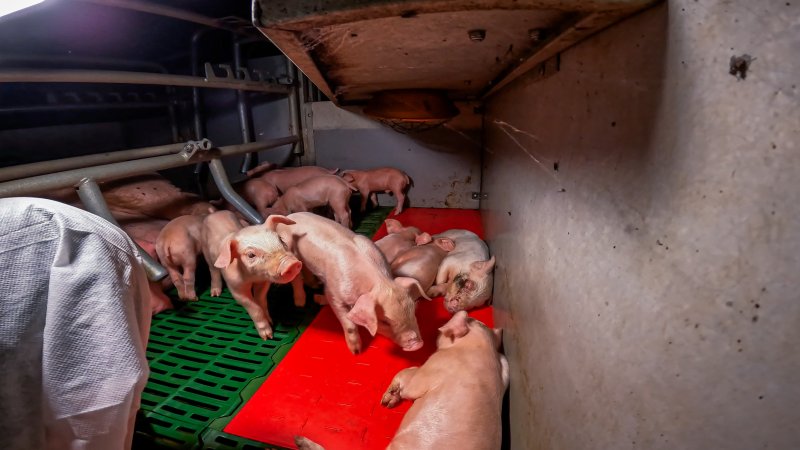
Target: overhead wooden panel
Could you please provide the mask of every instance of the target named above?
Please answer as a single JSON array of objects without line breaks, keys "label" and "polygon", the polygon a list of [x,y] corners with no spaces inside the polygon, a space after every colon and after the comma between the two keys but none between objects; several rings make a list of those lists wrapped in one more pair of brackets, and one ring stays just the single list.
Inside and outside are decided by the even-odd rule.
[{"label": "overhead wooden panel", "polygon": [[254,20],[259,29],[277,45],[318,87],[339,104],[361,103],[379,91],[401,89],[437,89],[446,91],[452,99],[473,100],[489,94],[568,47],[615,22],[651,4],[654,0],[528,0],[436,0],[430,1],[408,0],[254,0]]}]

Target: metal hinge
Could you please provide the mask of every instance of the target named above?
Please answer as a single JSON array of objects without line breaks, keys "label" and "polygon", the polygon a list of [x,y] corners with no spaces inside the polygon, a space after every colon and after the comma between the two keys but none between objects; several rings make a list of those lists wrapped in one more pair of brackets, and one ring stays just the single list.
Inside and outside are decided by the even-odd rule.
[{"label": "metal hinge", "polygon": [[478,192],[472,192],[471,196],[473,200],[488,200],[488,193]]}]

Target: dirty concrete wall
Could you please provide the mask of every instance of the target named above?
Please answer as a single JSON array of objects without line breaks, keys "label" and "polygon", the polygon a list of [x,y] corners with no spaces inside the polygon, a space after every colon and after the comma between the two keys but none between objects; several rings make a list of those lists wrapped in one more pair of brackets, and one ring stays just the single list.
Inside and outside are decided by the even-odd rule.
[{"label": "dirty concrete wall", "polygon": [[[332,102],[314,102],[312,106],[316,165],[344,169],[365,169],[387,166],[398,168],[409,174],[415,182],[408,195],[411,206],[418,207],[456,208],[477,209],[479,201],[472,199],[472,193],[480,190],[480,133],[473,134],[472,130],[460,131],[452,125],[425,132],[416,138],[395,131],[361,115],[336,107]],[[395,205],[395,198],[381,193],[378,198],[380,205]],[[456,123],[471,122],[459,119]],[[432,136],[442,139],[426,139]]]},{"label": "dirty concrete wall", "polygon": [[[800,124],[797,86],[800,82],[800,1],[673,0],[637,15],[563,53],[560,72],[543,80],[522,78],[491,99],[487,104],[484,189],[490,197],[481,204],[490,247],[498,259],[494,299],[498,323],[505,328],[505,348],[511,364],[511,447],[515,449],[710,449],[800,448],[800,351],[800,289]],[[753,57],[746,78],[729,74],[731,55]]]}]

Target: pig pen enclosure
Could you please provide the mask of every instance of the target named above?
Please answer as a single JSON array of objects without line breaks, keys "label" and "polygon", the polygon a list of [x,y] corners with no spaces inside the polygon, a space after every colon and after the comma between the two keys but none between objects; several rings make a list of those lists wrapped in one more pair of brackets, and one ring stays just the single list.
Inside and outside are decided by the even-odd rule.
[{"label": "pig pen enclosure", "polygon": [[[93,213],[118,226],[136,243],[149,284],[151,320],[146,347],[147,383],[134,388],[130,427],[114,415],[121,449],[296,449],[295,435],[307,436],[328,449],[382,448],[424,428],[412,421],[425,406],[425,396],[388,408],[397,371],[441,358],[450,342],[475,334],[472,320],[456,338],[462,308],[475,320],[502,329],[502,357],[492,348],[480,369],[439,382],[450,389],[489,379],[441,407],[455,427],[474,419],[467,432],[452,433],[429,448],[593,449],[598,448],[799,448],[800,303],[796,298],[800,248],[798,193],[800,2],[729,0],[432,0],[225,1],[201,0],[17,0],[0,2],[0,197],[50,198]],[[0,435],[8,448],[44,448],[46,435],[59,437],[47,416],[20,426],[7,393],[26,389],[12,373],[19,340],[6,325],[24,320],[4,312]],[[466,246],[445,233],[454,228],[474,232],[476,253],[461,257],[466,267],[448,279],[403,281],[383,239],[404,236],[407,251],[427,248],[437,259],[424,275],[439,274]],[[372,316],[358,294],[348,304],[336,290],[340,284],[374,282],[373,265],[388,271],[403,290],[396,302],[428,295],[411,307],[414,324],[388,316],[389,303],[372,302]],[[160,254],[161,232],[186,215],[193,217],[197,298],[167,272],[178,250]],[[253,224],[277,236],[284,253],[253,285],[232,237]],[[293,243],[307,209],[324,217],[336,236],[350,236],[348,229],[379,244],[361,244],[356,252],[303,250],[302,238],[314,243],[319,226]],[[11,230],[0,230],[0,258],[20,245]],[[399,169],[399,188],[372,171],[379,168]],[[24,279],[12,262],[3,258],[4,280]],[[215,294],[213,267],[221,267],[226,289]],[[241,266],[215,265],[226,247]],[[267,278],[269,290],[267,305],[258,305],[259,287]],[[505,385],[505,398],[473,399]],[[285,214],[297,218],[295,225],[268,221]],[[13,301],[46,301],[12,291]],[[86,430],[101,429],[102,414]],[[306,271],[296,275],[293,257]]]}]

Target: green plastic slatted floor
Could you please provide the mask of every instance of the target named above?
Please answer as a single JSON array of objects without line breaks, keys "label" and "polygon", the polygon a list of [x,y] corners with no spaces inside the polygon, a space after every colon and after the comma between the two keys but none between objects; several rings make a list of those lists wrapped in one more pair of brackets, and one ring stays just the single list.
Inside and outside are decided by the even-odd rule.
[{"label": "green plastic slatted floor", "polygon": [[[270,313],[274,323],[274,338],[265,342],[259,338],[249,317],[225,289],[220,297],[210,297],[208,290],[198,297],[200,301],[181,305],[179,309],[165,311],[153,317],[147,353],[151,374],[143,393],[136,425],[133,448],[137,450],[150,449],[194,449],[249,450],[275,448],[234,436],[221,431],[286,354],[317,313],[318,307],[311,301],[302,309],[293,306],[289,287],[283,286],[270,291]],[[371,237],[378,229],[392,209],[385,207],[375,209],[357,222],[356,232]]]}]

